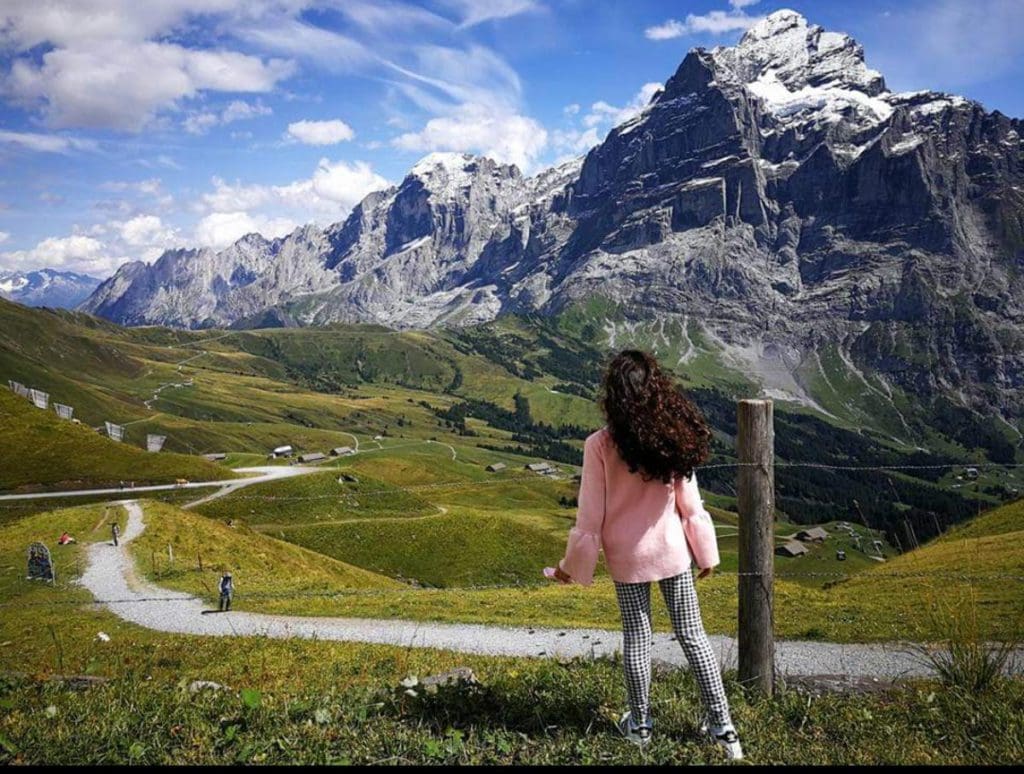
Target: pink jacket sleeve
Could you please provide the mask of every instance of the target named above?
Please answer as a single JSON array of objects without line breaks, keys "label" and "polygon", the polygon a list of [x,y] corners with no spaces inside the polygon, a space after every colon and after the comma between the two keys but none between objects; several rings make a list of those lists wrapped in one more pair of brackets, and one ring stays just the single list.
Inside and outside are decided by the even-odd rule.
[{"label": "pink jacket sleeve", "polygon": [[695,471],[688,480],[677,478],[675,482],[675,496],[677,509],[683,522],[684,533],[694,561],[701,570],[716,566],[721,563],[717,543],[717,538],[712,520],[705,508],[697,484]]},{"label": "pink jacket sleeve", "polygon": [[606,491],[603,450],[598,439],[591,437],[585,445],[576,523],[570,531],[565,556],[560,563],[562,570],[578,583],[589,586],[592,582],[601,545],[601,533],[605,515]]}]

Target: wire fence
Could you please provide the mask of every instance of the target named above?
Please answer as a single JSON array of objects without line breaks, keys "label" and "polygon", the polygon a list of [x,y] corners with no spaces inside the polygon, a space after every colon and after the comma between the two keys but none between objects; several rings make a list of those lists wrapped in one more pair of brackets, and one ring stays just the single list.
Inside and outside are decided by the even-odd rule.
[{"label": "wire fence", "polygon": [[[863,465],[841,465],[802,461],[774,461],[773,468],[800,468],[845,471],[889,471],[963,469],[985,470],[998,469],[1013,470],[1024,468],[1024,463],[1004,463],[961,461],[927,464]],[[469,481],[462,479],[440,482],[401,485],[377,479],[372,481],[394,488],[375,491],[359,491],[359,497],[395,495],[403,491],[412,492],[436,490],[465,490],[525,481],[570,481],[566,476],[553,477],[534,473],[529,475],[497,477],[493,479]],[[192,490],[211,488],[229,488],[242,489],[252,485],[240,479],[223,482],[192,482],[186,487],[168,485],[159,490],[148,487],[98,490],[94,496],[102,498],[105,494],[127,495],[136,492],[150,499],[158,498],[161,492],[183,493]],[[342,497],[349,493],[313,495],[255,495],[232,492],[230,500],[295,501],[333,499]],[[734,469],[742,467],[758,467],[762,463],[726,462],[701,465],[694,470],[698,475],[702,471],[720,469]],[[48,493],[32,493],[26,500],[70,499],[75,496],[54,492],[52,498],[41,496]],[[340,478],[348,469],[344,467],[333,468],[323,467],[323,473],[337,471]],[[26,506],[14,504],[0,504],[0,508],[22,508]],[[256,486],[270,482],[257,482]]]},{"label": "wire fence", "polygon": [[[397,588],[310,590],[288,590],[277,592],[235,592],[237,602],[263,602],[318,599],[391,598],[409,595],[438,595],[467,592],[512,591],[532,592],[545,586],[541,584],[516,582],[511,583],[441,587],[413,583]],[[558,480],[535,473],[526,475],[502,476],[486,480],[470,480],[462,479],[401,486],[373,479],[373,484],[390,488],[316,495],[267,495],[230,493],[230,501],[258,501],[262,502],[336,500],[342,505],[350,505],[352,498],[399,496],[403,494],[442,490],[451,493],[501,485]],[[930,464],[863,465],[777,460],[774,467],[866,471],[894,471],[956,469],[972,470],[999,469],[1013,470],[1024,466],[1019,463],[999,463],[964,460]],[[1001,581],[1017,583],[1024,581],[1024,575],[1010,573],[930,572],[882,572],[871,569],[871,580],[929,580],[967,583]],[[183,603],[183,592],[168,592],[168,595],[134,595],[124,598],[80,600],[66,599],[19,601],[0,603],[0,608],[97,605],[114,606],[144,603]],[[812,579],[839,582],[857,577],[860,573],[777,570],[773,574],[777,580]],[[157,500],[171,494],[178,500],[187,490],[171,488],[166,490],[134,493],[130,490],[108,490],[120,500],[135,495]],[[707,463],[696,470],[733,469],[761,464],[734,462]],[[766,573],[716,571],[714,575],[730,577],[760,576]],[[735,589],[705,586],[701,593],[734,593]],[[33,504],[1,504],[3,508],[33,508]],[[338,473],[340,483],[347,467],[323,470]],[[221,485],[203,486],[197,481],[190,489],[225,487]],[[194,571],[179,564],[171,566],[177,570]],[[157,579],[163,575],[152,568]],[[53,499],[62,499],[58,492]],[[232,482],[229,486],[238,486],[238,482]]]}]

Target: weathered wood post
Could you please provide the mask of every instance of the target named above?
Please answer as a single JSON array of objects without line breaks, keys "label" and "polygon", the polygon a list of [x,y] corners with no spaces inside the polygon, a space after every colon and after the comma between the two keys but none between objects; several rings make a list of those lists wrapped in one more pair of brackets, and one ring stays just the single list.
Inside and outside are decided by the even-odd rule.
[{"label": "weathered wood post", "polygon": [[737,419],[737,450],[739,464],[737,478],[739,529],[738,539],[739,557],[738,600],[738,663],[739,679],[744,686],[769,697],[773,695],[774,681],[773,592],[774,568],[774,450],[773,405],[771,400],[739,400]]}]

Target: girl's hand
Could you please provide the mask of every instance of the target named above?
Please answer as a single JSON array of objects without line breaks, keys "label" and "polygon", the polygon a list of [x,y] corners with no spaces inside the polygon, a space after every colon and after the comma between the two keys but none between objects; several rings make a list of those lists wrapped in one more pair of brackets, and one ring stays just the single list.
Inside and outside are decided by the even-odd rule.
[{"label": "girl's hand", "polygon": [[704,569],[703,569],[698,573],[697,578],[699,579],[703,579],[712,575],[713,571],[713,567],[709,567]]}]

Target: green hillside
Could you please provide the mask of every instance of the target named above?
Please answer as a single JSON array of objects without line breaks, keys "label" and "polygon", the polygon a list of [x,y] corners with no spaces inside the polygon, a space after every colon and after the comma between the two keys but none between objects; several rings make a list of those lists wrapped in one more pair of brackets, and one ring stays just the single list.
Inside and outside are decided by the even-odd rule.
[{"label": "green hillside", "polygon": [[1014,533],[1024,533],[1024,499],[1019,499],[1002,506],[986,511],[964,523],[953,527],[936,540],[937,543],[947,543],[976,538],[1000,535],[1008,536]]},{"label": "green hillside", "polygon": [[5,390],[0,390],[0,456],[4,461],[0,468],[0,490],[37,491],[114,487],[122,480],[134,480],[136,484],[166,484],[182,477],[193,481],[231,479],[231,471],[199,458],[166,452],[149,453],[126,443],[114,442],[87,426],[59,419],[53,411],[42,411],[23,398]]},{"label": "green hillside", "polygon": [[842,604],[860,606],[873,620],[890,622],[894,636],[909,636],[916,631],[927,631],[965,617],[980,636],[1003,639],[1019,637],[1024,628],[1024,595],[1020,592],[1024,577],[1024,501],[1020,501],[991,510],[917,549],[895,557],[883,565],[867,569],[832,589]]},{"label": "green hillside", "polygon": [[402,587],[398,582],[301,547],[278,541],[240,525],[230,526],[173,506],[146,500],[142,502],[146,531],[130,545],[137,564],[149,578],[163,586],[189,592],[216,601],[217,585],[222,572],[231,570],[239,597],[258,598],[262,595],[302,595],[350,589],[385,589]]},{"label": "green hillside", "polygon": [[[526,462],[547,459],[571,469],[580,463],[583,437],[602,423],[593,397],[609,342],[650,346],[681,376],[716,431],[713,464],[734,460],[736,399],[758,392],[714,341],[704,341],[694,323],[630,324],[619,313],[596,302],[554,318],[508,316],[474,328],[400,332],[369,325],[338,325],[325,328],[240,331],[176,331],[153,327],[126,329],[76,313],[35,310],[0,301],[0,375],[50,391],[53,399],[72,405],[83,422],[95,426],[106,420],[128,425],[131,440],[151,432],[166,435],[168,453],[229,452],[232,465],[264,463],[269,449],[289,443],[301,454],[350,445],[365,453],[338,464],[355,466],[371,478],[406,488],[421,473],[393,463],[436,444],[426,468],[442,470],[444,449],[458,449],[454,480],[470,482],[487,478],[477,467],[500,461],[517,470]],[[839,355],[822,360],[822,372],[850,410],[826,415],[784,400],[776,403],[776,459],[838,465],[837,469],[780,466],[776,469],[779,515],[801,524],[864,519],[895,542],[909,525],[921,541],[1006,498],[1018,483],[1013,467],[983,466],[977,482],[965,487],[962,467],[928,468],[949,461],[983,463],[989,446],[968,447],[956,439],[971,437],[988,444],[989,435],[960,415],[950,414],[941,426],[957,428],[953,436],[922,434],[931,451],[901,445],[884,432],[893,415],[878,405],[879,393],[833,372],[846,363]],[[709,503],[734,509],[735,469],[711,467],[700,475]],[[472,491],[457,497],[452,504],[476,508]],[[892,405],[913,428],[909,407],[898,401]],[[897,470],[856,470],[862,464],[903,467]],[[499,495],[524,497],[522,487]]]}]

